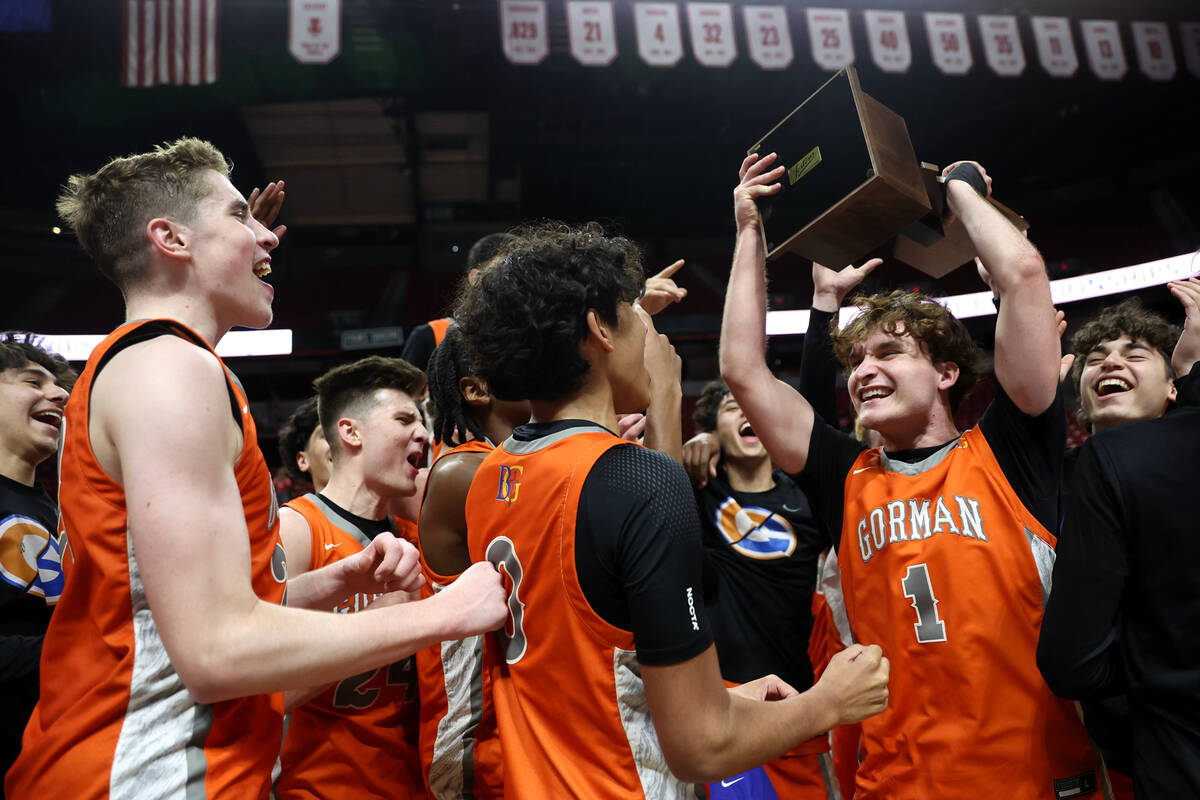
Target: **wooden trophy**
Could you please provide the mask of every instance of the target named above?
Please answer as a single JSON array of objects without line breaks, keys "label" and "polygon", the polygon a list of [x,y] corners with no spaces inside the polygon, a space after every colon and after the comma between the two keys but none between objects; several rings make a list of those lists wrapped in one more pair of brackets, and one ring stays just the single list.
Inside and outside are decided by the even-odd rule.
[{"label": "wooden trophy", "polygon": [[[787,168],[780,193],[759,200],[768,234],[768,260],[790,252],[833,268],[859,263],[874,251],[891,242],[895,257],[936,278],[971,260],[976,254],[960,221],[945,222],[944,194],[936,167],[917,161],[904,119],[862,91],[856,71],[850,65],[837,73],[749,149],[749,153],[778,153],[779,163]],[[1015,213],[991,201],[1023,231],[1029,225]]]}]

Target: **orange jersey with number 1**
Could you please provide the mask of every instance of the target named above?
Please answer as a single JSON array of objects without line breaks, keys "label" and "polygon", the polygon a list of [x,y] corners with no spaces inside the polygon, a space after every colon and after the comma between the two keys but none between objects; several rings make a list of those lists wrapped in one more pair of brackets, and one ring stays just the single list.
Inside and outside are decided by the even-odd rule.
[{"label": "orange jersey with number 1", "polygon": [[[283,723],[283,693],[253,696],[209,704],[196,703],[173,668],[154,619],[128,529],[125,489],[104,471],[92,450],[89,429],[92,386],[106,360],[125,346],[164,335],[174,335],[212,352],[200,336],[174,320],[145,320],[121,325],[94,349],[65,409],[60,466],[60,535],[66,585],[43,642],[40,699],[25,730],[21,754],[7,776],[8,797],[86,800],[113,797],[191,798],[222,797],[267,798]],[[248,536],[249,564],[242,564],[259,599],[278,604],[284,597],[286,573],[273,487],[244,392],[226,368],[231,423],[239,426],[244,446],[232,470],[240,492]]]},{"label": "orange jersey with number 1", "polygon": [[[417,750],[418,710],[413,661],[411,657],[394,664],[343,679],[292,712],[281,755],[282,772],[275,787],[280,800],[316,800],[339,797],[375,797],[402,800],[425,797]],[[311,569],[317,569],[359,552],[370,543],[370,536],[331,509],[319,496],[309,494],[284,504],[304,517],[311,531]],[[360,611],[372,598],[359,594],[331,609],[339,614]]]},{"label": "orange jersey with number 1", "polygon": [[[432,797],[472,796],[478,800],[503,797],[503,768],[493,706],[490,676],[484,664],[487,657],[495,658],[495,643],[491,637],[476,636],[435,645],[415,653],[421,708],[420,741],[421,760],[427,788]],[[427,582],[420,588],[423,599],[456,580],[459,575],[442,575],[431,570],[422,553],[421,564]],[[490,453],[495,447],[487,441],[472,440],[441,453],[439,459],[458,453]]]},{"label": "orange jersey with number 1", "polygon": [[1096,786],[1094,755],[1072,704],[1051,694],[1036,666],[1036,648],[1053,557],[1054,538],[1018,499],[980,430],[974,427],[918,469],[886,462],[879,449],[864,451],[853,464],[844,487],[845,506],[838,559],[847,615],[856,641],[879,644],[891,662],[889,708],[862,723],[864,756],[856,778],[858,800],[924,800],[937,797],[1003,797],[1010,800],[1075,797]]},{"label": "orange jersey with number 1", "polygon": [[598,458],[612,447],[627,443],[597,425],[572,429],[529,442],[507,440],[483,461],[472,482],[465,511],[472,560],[488,559],[501,571],[509,591],[509,618],[499,644],[504,657],[491,666],[495,707],[504,761],[505,797],[526,799],[571,797],[617,799],[703,796],[679,782],[669,773],[649,715],[632,633],[610,625],[591,608],[580,586],[574,558],[576,517],[583,483]]}]

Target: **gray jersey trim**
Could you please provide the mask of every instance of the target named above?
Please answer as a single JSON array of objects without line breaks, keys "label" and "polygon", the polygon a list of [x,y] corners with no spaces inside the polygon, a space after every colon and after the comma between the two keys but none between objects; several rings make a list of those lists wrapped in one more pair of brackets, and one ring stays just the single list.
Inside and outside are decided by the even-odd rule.
[{"label": "gray jersey trim", "polygon": [[937,465],[945,458],[958,442],[961,437],[958,437],[922,460],[914,463],[909,463],[895,460],[887,456],[886,452],[881,453],[881,464],[888,470],[911,476],[917,475]]},{"label": "gray jersey trim", "polygon": [[[315,492],[304,495],[304,499],[311,501],[331,524],[354,538],[365,548],[371,545],[372,537],[348,520]],[[393,534],[398,533],[395,524],[390,515],[387,519],[389,529]]]},{"label": "gray jersey trim", "polygon": [[531,441],[519,440],[511,437],[504,441],[501,446],[505,451],[515,455],[526,455],[546,448],[575,434],[593,432],[607,433],[611,435],[611,431],[597,424],[588,424],[575,426],[543,436]]},{"label": "gray jersey trim", "polygon": [[708,795],[702,785],[682,783],[676,779],[669,769],[650,715],[643,682],[635,652],[614,648],[613,664],[619,713],[645,797],[657,800],[683,800],[704,798]]},{"label": "gray jersey trim", "polygon": [[129,690],[129,701],[114,753],[110,777],[109,795],[112,800],[152,797],[167,800],[202,800],[206,797],[205,778],[207,766],[203,747],[214,722],[211,706],[195,702],[170,662],[149,607],[130,535],[126,532],[134,639],[134,658]]},{"label": "gray jersey trim", "polygon": [[[474,787],[474,732],[482,721],[482,672],[483,637],[478,635],[461,640],[442,642],[441,657],[447,701],[447,712],[438,725],[428,779],[432,796],[438,800],[472,800]],[[434,592],[446,587],[433,584]]]},{"label": "gray jersey trim", "polygon": [[832,549],[827,554],[819,579],[820,587],[832,615],[833,620],[843,646],[848,647],[855,642],[848,618],[845,602],[845,596],[836,551]]},{"label": "gray jersey trim", "polygon": [[1026,527],[1024,532],[1034,560],[1042,587],[1042,600],[1044,609],[1048,600],[1052,584],[1052,574],[1056,556],[1054,549],[1045,541],[1036,535],[1033,531]]}]

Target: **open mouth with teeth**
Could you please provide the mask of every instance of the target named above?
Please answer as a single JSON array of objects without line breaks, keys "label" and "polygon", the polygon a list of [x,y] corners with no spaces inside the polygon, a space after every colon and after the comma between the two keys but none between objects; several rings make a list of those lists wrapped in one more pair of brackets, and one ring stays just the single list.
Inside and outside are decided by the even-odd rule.
[{"label": "open mouth with teeth", "polygon": [[35,420],[51,426],[57,429],[61,428],[62,420],[62,413],[58,411],[47,410],[36,412],[32,415]]},{"label": "open mouth with teeth", "polygon": [[1126,392],[1132,390],[1132,385],[1120,378],[1106,378],[1099,381],[1096,385],[1096,395],[1102,397],[1118,393]]},{"label": "open mouth with teeth", "polygon": [[254,264],[253,273],[256,277],[261,279],[271,274],[272,271],[269,260],[264,260]]},{"label": "open mouth with teeth", "polygon": [[738,428],[738,435],[745,440],[751,440],[756,441],[758,440],[753,428],[749,422],[745,422]]},{"label": "open mouth with teeth", "polygon": [[889,396],[892,392],[889,390],[882,388],[876,387],[861,391],[859,397],[861,402],[864,402]]},{"label": "open mouth with teeth", "polygon": [[411,453],[407,456],[407,463],[416,470],[419,470],[422,466],[424,458],[424,450]]}]

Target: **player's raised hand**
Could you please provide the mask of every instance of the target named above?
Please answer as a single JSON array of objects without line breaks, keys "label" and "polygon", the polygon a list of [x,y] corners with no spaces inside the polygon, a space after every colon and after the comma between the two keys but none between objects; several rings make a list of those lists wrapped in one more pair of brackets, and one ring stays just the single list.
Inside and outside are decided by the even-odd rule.
[{"label": "player's raised hand", "polygon": [[783,184],[776,182],[784,173],[784,166],[771,167],[778,159],[774,152],[761,157],[756,152],[743,159],[739,172],[740,182],[734,191],[734,204],[735,220],[739,230],[750,227],[761,227],[761,215],[757,204],[758,198],[777,193]]},{"label": "player's raised hand", "polygon": [[1172,366],[1178,378],[1189,374],[1196,361],[1200,359],[1200,279],[1192,277],[1184,281],[1173,281],[1168,284],[1169,290],[1183,305],[1185,312],[1185,322],[1171,359]]},{"label": "player's raised hand", "polygon": [[658,333],[650,316],[644,309],[635,306],[634,311],[646,327],[647,333],[645,342],[644,363],[651,380],[652,391],[667,389],[680,385],[682,369],[682,360],[666,335]]},{"label": "player's raised hand", "polygon": [[774,674],[770,674],[730,689],[731,693],[737,694],[752,700],[763,701],[775,701],[784,699],[800,694],[797,690]]},{"label": "player's raised hand", "polygon": [[876,645],[853,645],[833,656],[816,686],[819,691],[827,692],[834,703],[839,716],[839,724],[855,723],[885,710],[888,702],[888,680],[890,667],[889,660],[883,656],[881,648]]},{"label": "player's raised hand", "polygon": [[350,593],[379,594],[396,591],[410,592],[419,588],[425,581],[420,569],[418,552],[413,545],[389,532],[384,532],[374,537],[370,545],[355,555],[337,562],[342,566],[345,583]]},{"label": "player's raised hand", "polygon": [[506,592],[500,574],[494,566],[487,562],[475,562],[452,583],[436,595],[438,602],[449,604],[451,617],[461,626],[458,632],[460,637],[471,636],[495,630],[504,624],[509,612]]},{"label": "player's raised hand", "polygon": [[716,435],[710,432],[701,432],[689,439],[683,446],[683,465],[689,477],[694,485],[701,488],[707,485],[708,478],[716,476],[718,463],[721,455],[720,445]]},{"label": "player's raised hand", "polygon": [[879,258],[872,258],[858,267],[849,265],[839,270],[833,270],[814,261],[812,271],[814,288],[813,307],[823,311],[836,311],[841,305],[847,295],[856,287],[877,267],[884,262]]},{"label": "player's raised hand", "polygon": [[646,279],[643,294],[639,301],[639,305],[650,314],[654,315],[671,304],[682,301],[687,296],[687,289],[678,286],[672,277],[685,263],[683,259],[679,259],[658,273]]},{"label": "player's raised hand", "polygon": [[281,210],[285,195],[285,184],[283,180],[269,182],[264,189],[254,188],[247,199],[253,217],[265,227],[271,230],[280,240],[286,232],[288,226],[280,225],[272,228]]},{"label": "player's raised hand", "polygon": [[[1060,358],[1059,377],[1059,383],[1065,381],[1069,375],[1075,360],[1075,354],[1065,354]],[[1065,333],[1067,328],[1067,324],[1065,318],[1065,312],[1061,310],[1056,310],[1056,326],[1057,334],[1060,340]]]}]

